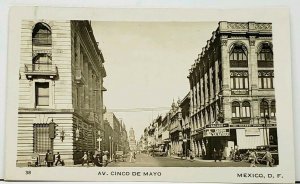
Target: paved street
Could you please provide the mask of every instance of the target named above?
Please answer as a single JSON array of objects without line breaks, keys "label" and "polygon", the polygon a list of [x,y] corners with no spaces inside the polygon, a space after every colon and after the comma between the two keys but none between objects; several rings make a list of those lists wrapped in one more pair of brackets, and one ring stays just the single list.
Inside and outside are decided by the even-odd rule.
[{"label": "paved street", "polygon": [[[165,157],[153,157],[146,154],[137,154],[134,162],[129,162],[129,158],[124,162],[113,162],[108,165],[108,167],[249,167],[250,163],[244,162],[245,161],[240,162],[226,161],[219,162],[219,161],[215,162],[212,160],[196,160],[192,161],[188,160],[183,160],[179,158]],[[263,165],[257,164],[258,167],[265,167],[265,165]]]}]

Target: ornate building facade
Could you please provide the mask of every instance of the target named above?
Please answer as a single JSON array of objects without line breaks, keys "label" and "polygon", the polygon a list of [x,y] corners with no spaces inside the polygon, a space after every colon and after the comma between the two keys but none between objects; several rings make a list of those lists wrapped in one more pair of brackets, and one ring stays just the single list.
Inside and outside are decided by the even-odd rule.
[{"label": "ornate building facade", "polygon": [[137,147],[137,142],[135,137],[135,133],[133,129],[134,128],[130,128],[128,138],[129,136],[129,149],[132,151],[136,151]]},{"label": "ornate building facade", "polygon": [[103,56],[94,37],[90,21],[32,21],[28,20],[22,22],[20,70],[19,79],[19,105],[17,159],[17,165],[21,166],[32,161],[33,158],[43,165],[47,149],[55,153],[60,152],[62,158],[68,166],[80,161],[83,151],[94,151],[98,148],[96,139],[102,135],[103,131],[103,92],[105,88],[103,86],[103,79],[106,75]]},{"label": "ornate building facade", "polygon": [[276,114],[274,86],[274,69],[272,39],[272,23],[244,22],[229,22],[221,21],[216,31],[214,31],[211,38],[207,41],[207,45],[204,47],[190,70],[188,77],[190,84],[190,117],[191,139],[191,148],[194,152],[196,156],[211,157],[213,149],[225,149],[225,153],[229,154],[230,147],[237,147],[240,149],[252,149],[262,145],[277,145],[277,137]]}]

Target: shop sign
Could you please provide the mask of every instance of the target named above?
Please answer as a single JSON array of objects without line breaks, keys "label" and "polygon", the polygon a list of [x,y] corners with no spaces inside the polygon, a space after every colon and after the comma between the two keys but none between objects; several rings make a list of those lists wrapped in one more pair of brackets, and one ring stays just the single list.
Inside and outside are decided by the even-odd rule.
[{"label": "shop sign", "polygon": [[[230,127],[265,127],[265,125],[266,124],[231,124]],[[276,127],[276,124],[272,123],[273,124],[267,124],[266,126],[269,127]]]},{"label": "shop sign", "polygon": [[226,128],[207,128],[209,129],[205,129],[203,135],[203,137],[215,137],[226,136],[230,136],[230,129]]},{"label": "shop sign", "polygon": [[231,94],[234,95],[248,95],[249,93],[249,91],[247,90],[231,90]]},{"label": "shop sign", "polygon": [[216,124],[212,124],[206,125],[206,128],[220,128],[229,127],[229,124],[227,123],[220,123]]},{"label": "shop sign", "polygon": [[245,135],[248,136],[259,136],[260,134],[260,129],[258,128],[245,128]]}]

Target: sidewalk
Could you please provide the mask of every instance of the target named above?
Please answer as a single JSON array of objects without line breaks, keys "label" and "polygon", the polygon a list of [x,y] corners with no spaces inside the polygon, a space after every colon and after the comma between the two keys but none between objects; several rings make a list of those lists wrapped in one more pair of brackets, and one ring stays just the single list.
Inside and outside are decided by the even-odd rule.
[{"label": "sidewalk", "polygon": [[[192,160],[188,157],[187,158],[183,157],[182,158],[178,156],[174,155],[170,155],[172,156],[168,156],[171,158],[183,160],[192,161],[206,162],[216,162],[213,160],[205,160],[201,158],[197,157],[196,157]],[[222,162],[235,162],[232,160],[226,160],[228,159],[224,160],[224,159],[220,161]],[[217,162],[220,162],[218,159]]]}]

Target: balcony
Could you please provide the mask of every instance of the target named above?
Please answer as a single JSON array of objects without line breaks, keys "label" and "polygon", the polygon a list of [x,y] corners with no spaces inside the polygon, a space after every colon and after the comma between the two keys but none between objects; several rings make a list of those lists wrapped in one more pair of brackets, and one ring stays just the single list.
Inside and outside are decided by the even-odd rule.
[{"label": "balcony", "polygon": [[52,41],[51,37],[46,37],[44,38],[33,38],[32,40],[32,44],[35,46],[50,46],[52,45]]},{"label": "balcony", "polygon": [[257,63],[258,67],[260,67],[265,68],[263,67],[268,68],[272,68],[273,66],[273,61],[258,60]]},{"label": "balcony", "polygon": [[230,67],[248,67],[248,61],[246,60],[230,60]]},{"label": "balcony", "polygon": [[53,65],[49,63],[45,64],[25,64],[25,72],[24,72],[27,78],[30,79],[35,76],[47,76],[52,79],[58,76],[58,70],[56,65]]},{"label": "balcony", "polygon": [[85,76],[84,75],[81,69],[76,69],[75,79],[77,84],[85,84],[86,82]]}]

